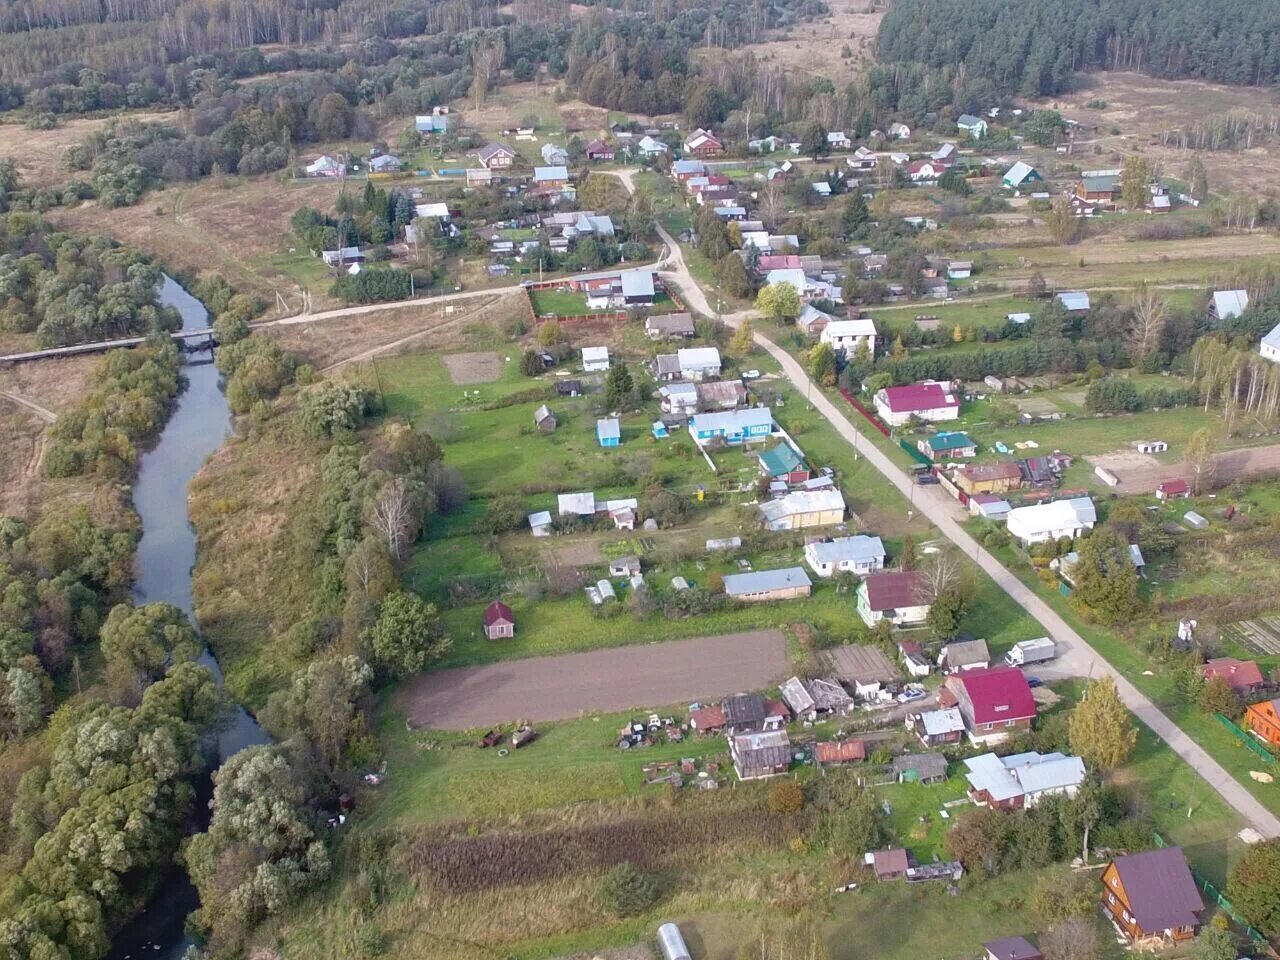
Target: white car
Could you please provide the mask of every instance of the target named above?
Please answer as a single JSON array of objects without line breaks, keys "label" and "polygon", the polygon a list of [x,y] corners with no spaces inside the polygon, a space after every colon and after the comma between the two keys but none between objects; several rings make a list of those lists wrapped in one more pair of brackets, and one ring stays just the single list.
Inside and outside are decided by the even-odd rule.
[{"label": "white car", "polygon": [[760,370],[753,369],[742,372],[742,379],[746,380],[757,379],[761,377]]}]

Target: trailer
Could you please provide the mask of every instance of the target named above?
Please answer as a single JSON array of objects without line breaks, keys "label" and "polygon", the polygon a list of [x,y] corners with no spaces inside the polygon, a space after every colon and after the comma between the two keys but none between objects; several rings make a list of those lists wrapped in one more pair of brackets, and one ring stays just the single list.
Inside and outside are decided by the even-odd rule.
[{"label": "trailer", "polygon": [[1015,644],[1007,653],[1005,657],[1006,664],[1010,666],[1024,666],[1047,661],[1053,659],[1056,655],[1056,646],[1052,638],[1046,636],[1030,640],[1021,641]]}]

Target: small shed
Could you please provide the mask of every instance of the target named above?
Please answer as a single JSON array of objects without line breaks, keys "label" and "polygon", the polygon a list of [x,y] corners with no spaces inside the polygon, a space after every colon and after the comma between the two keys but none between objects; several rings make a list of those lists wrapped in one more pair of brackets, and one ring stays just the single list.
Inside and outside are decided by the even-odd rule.
[{"label": "small shed", "polygon": [[611,561],[608,568],[610,576],[621,577],[631,577],[641,572],[641,562],[638,556],[631,555],[617,558]]},{"label": "small shed", "polygon": [[1186,498],[1191,494],[1188,482],[1184,479],[1176,479],[1162,483],[1156,488],[1155,495],[1158,500],[1165,501],[1173,499]]},{"label": "small shed", "polygon": [[581,381],[576,379],[566,379],[557,381],[555,385],[555,389],[557,396],[577,397],[581,395],[583,391]]},{"label": "small shed", "polygon": [[669,432],[665,423],[661,420],[656,420],[651,427],[652,433],[655,439],[664,439],[669,437]]},{"label": "small shed", "polygon": [[621,441],[620,420],[613,418],[597,420],[596,433],[598,442],[601,447],[609,448],[618,447]]},{"label": "small shed", "polygon": [[533,419],[535,426],[540,432],[547,433],[554,432],[557,427],[558,423],[557,419],[548,406],[544,404],[540,406],[535,410]]},{"label": "small shed", "polygon": [[1189,526],[1195,529],[1207,529],[1209,525],[1209,521],[1204,517],[1195,511],[1188,511],[1183,517],[1183,521]]},{"label": "small shed", "polygon": [[1150,454],[1166,452],[1169,447],[1167,441],[1157,440],[1147,440],[1145,441],[1137,441],[1134,445],[1139,453]]},{"label": "small shed", "polygon": [[504,639],[513,637],[515,624],[513,612],[508,606],[500,601],[493,601],[485,610],[483,616],[484,631],[487,639],[491,640]]},{"label": "small shed", "polygon": [[891,765],[893,771],[896,775],[898,782],[919,782],[923,783],[940,782],[947,780],[947,761],[945,755],[934,753],[922,753],[918,754],[908,754],[894,758]]},{"label": "small shed", "polygon": [[528,520],[533,536],[538,537],[546,537],[551,535],[553,523],[552,517],[550,511],[540,511],[535,513],[529,514]]},{"label": "small shed", "polygon": [[984,960],[1044,960],[1042,952],[1022,936],[1013,936],[984,943],[985,956]]},{"label": "small shed", "polygon": [[907,851],[902,848],[888,848],[890,849],[868,852],[865,856],[866,863],[871,866],[878,880],[887,881],[905,877],[910,864]]}]

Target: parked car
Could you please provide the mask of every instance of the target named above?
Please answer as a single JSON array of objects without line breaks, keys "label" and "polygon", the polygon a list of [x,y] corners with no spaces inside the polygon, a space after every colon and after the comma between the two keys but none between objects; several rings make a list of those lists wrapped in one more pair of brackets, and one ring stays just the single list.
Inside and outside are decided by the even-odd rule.
[{"label": "parked car", "polygon": [[513,748],[517,749],[533,741],[537,735],[535,730],[531,727],[526,725],[519,728],[512,734],[511,740]]},{"label": "parked car", "polygon": [[923,687],[908,687],[898,694],[897,699],[899,703],[910,703],[925,698],[927,694]]},{"label": "parked car", "polygon": [[1033,688],[1043,686],[1043,680],[1037,676],[1033,675],[1027,675],[1025,679],[1026,679],[1028,687]]},{"label": "parked car", "polygon": [[480,748],[487,748],[495,746],[501,742],[503,736],[501,732],[497,727],[487,732],[482,738],[479,743]]}]

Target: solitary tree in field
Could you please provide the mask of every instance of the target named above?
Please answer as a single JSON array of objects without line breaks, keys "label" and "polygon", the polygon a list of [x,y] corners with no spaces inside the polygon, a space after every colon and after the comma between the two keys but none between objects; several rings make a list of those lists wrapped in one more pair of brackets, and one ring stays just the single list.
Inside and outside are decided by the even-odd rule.
[{"label": "solitary tree in field", "polygon": [[1131,754],[1136,745],[1138,732],[1129,713],[1120,700],[1114,681],[1107,676],[1090,684],[1086,689],[1083,700],[1070,714],[1068,728],[1069,743],[1072,752],[1084,759],[1086,763],[1104,774],[1123,764]]},{"label": "solitary tree in field", "polygon": [[1209,428],[1202,428],[1194,433],[1188,442],[1184,458],[1185,463],[1190,476],[1190,483],[1193,494],[1198,495],[1212,485],[1216,464],[1214,459],[1215,443]]},{"label": "solitary tree in field", "polygon": [[606,403],[610,410],[620,410],[629,406],[633,396],[634,382],[625,361],[618,360],[610,368],[606,376],[605,389]]},{"label": "solitary tree in field", "polygon": [[1209,200],[1210,192],[1207,172],[1201,157],[1197,154],[1191,159],[1185,176],[1190,196],[1197,201],[1203,202]]},{"label": "solitary tree in field", "polygon": [[1150,196],[1149,188],[1154,174],[1151,162],[1146,158],[1138,156],[1129,156],[1125,160],[1119,183],[1122,201],[1130,210],[1141,209],[1147,204]]}]

